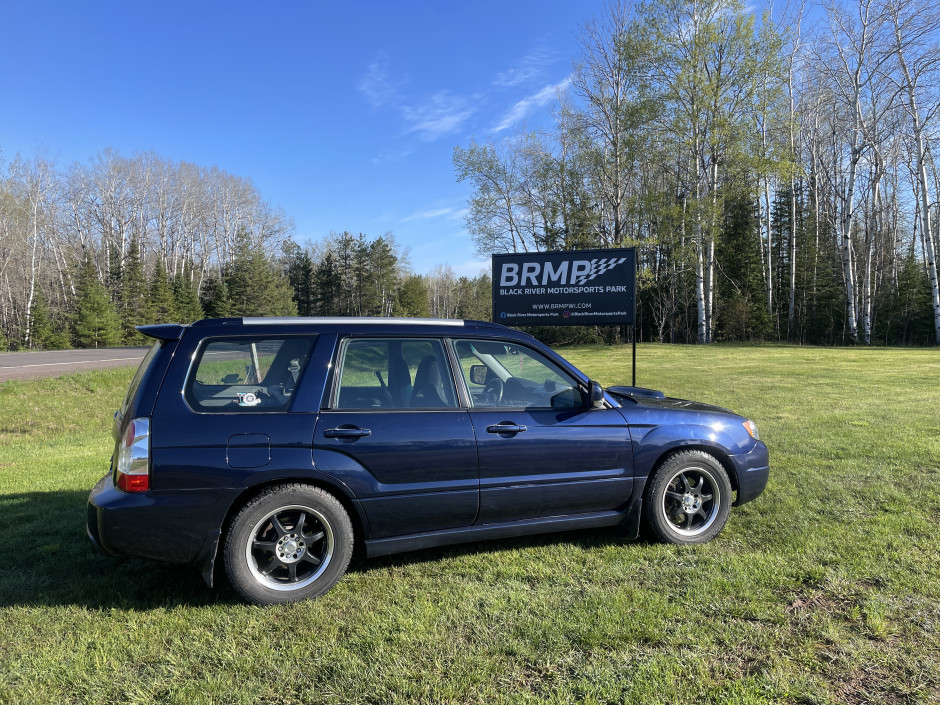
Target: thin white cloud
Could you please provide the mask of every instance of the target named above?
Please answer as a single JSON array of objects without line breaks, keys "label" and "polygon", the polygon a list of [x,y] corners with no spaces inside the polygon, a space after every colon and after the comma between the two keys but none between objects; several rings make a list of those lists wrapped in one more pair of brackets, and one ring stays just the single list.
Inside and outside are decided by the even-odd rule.
[{"label": "thin white cloud", "polygon": [[358,88],[369,103],[375,108],[398,101],[398,85],[391,81],[384,61],[378,60],[369,65],[366,73],[359,81]]},{"label": "thin white cloud", "polygon": [[557,94],[566,90],[571,83],[570,77],[558,83],[546,86],[536,93],[517,102],[509,111],[492,131],[497,133],[507,129],[521,121],[533,111],[546,105],[556,98]]},{"label": "thin white cloud", "polygon": [[493,85],[500,87],[514,87],[534,80],[542,76],[545,70],[555,59],[555,52],[542,46],[524,57],[518,65],[506,71],[499,73],[493,81]]},{"label": "thin white cloud", "polygon": [[445,208],[433,209],[414,213],[408,217],[404,218],[402,222],[407,222],[419,220],[426,220],[436,218],[453,214],[455,210],[454,208],[447,207]]},{"label": "thin white cloud", "polygon": [[390,150],[385,150],[380,153],[371,160],[373,164],[378,165],[391,162],[397,162],[410,156],[414,153],[414,149],[409,146],[403,147],[405,148]]},{"label": "thin white cloud", "polygon": [[455,221],[462,220],[468,212],[468,208],[444,207],[415,212],[401,220],[404,222],[408,222],[433,219],[438,218],[443,218],[449,221]]},{"label": "thin white cloud", "polygon": [[426,141],[433,141],[443,136],[457,131],[462,123],[477,110],[467,98],[454,95],[445,90],[437,93],[424,103],[417,105],[401,106],[401,113],[406,123],[405,134],[415,133],[422,139]]}]

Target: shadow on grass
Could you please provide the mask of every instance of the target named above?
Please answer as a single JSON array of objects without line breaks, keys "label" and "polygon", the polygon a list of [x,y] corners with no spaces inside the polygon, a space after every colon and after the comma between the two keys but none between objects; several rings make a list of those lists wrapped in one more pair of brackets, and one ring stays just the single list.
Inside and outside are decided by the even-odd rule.
[{"label": "shadow on grass", "polygon": [[[217,561],[216,589],[208,588],[195,568],[146,560],[118,559],[98,554],[91,546],[85,531],[87,491],[52,491],[0,496],[0,607],[72,605],[93,609],[112,608],[148,609],[242,603],[225,582]],[[363,573],[392,566],[404,566],[475,554],[498,554],[512,549],[563,544],[591,548],[622,544],[624,540],[613,530],[583,530],[461,544],[365,560],[359,550],[350,568],[351,572]]]},{"label": "shadow on grass", "polygon": [[181,605],[196,606],[239,602],[228,589],[209,590],[195,568],[142,560],[116,559],[98,554],[88,540],[85,527],[88,491],[54,491],[0,495],[0,607],[73,605],[95,609],[112,607],[141,609],[164,608]]}]

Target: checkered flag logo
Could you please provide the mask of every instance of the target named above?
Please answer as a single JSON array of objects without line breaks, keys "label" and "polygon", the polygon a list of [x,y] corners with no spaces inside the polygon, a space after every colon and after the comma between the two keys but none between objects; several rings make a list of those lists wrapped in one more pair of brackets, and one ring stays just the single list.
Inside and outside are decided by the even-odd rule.
[{"label": "checkered flag logo", "polygon": [[619,258],[596,258],[591,260],[591,268],[589,272],[579,277],[573,284],[582,285],[592,280],[598,276],[607,272],[618,266],[626,261],[627,257]]}]

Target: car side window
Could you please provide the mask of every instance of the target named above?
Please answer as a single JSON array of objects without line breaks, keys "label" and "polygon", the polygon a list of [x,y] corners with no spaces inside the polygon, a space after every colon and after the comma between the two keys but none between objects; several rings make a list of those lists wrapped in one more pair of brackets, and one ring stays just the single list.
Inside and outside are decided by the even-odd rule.
[{"label": "car side window", "polygon": [[232,413],[282,411],[287,409],[301,373],[309,357],[313,342],[309,337],[299,338],[247,338],[212,340],[204,344],[198,354],[185,386],[185,399],[195,411]]},{"label": "car side window", "polygon": [[539,352],[521,345],[485,340],[456,340],[454,345],[473,408],[506,407],[523,407],[563,409],[579,407],[583,404],[578,382],[558,366]]},{"label": "car side window", "polygon": [[453,408],[457,407],[455,387],[441,341],[436,339],[391,338],[353,338],[347,340],[342,349],[338,382],[334,398],[333,409],[390,409]]}]

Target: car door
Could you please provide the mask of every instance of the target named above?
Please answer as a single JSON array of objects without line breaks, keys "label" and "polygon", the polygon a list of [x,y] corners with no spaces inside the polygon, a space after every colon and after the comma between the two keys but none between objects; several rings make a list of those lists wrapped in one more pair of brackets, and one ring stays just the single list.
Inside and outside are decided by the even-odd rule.
[{"label": "car door", "polygon": [[631,438],[623,417],[613,408],[584,408],[578,379],[537,350],[526,346],[486,340],[459,339],[451,341],[470,401],[469,413],[476,433],[480,476],[480,506],[476,524],[488,524],[515,520],[621,510],[633,495]]},{"label": "car door", "polygon": [[314,463],[321,469],[339,476],[358,498],[367,517],[372,539],[473,525],[478,509],[478,474],[476,442],[467,410],[458,406],[455,385],[442,340],[433,338],[384,337],[350,337],[342,341],[338,351],[332,391],[316,425],[314,444]]}]

